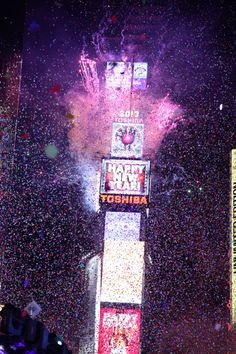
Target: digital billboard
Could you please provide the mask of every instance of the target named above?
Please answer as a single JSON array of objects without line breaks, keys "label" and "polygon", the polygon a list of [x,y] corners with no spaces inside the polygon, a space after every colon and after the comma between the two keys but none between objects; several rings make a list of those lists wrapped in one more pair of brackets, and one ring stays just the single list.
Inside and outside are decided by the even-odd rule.
[{"label": "digital billboard", "polygon": [[125,88],[130,89],[131,85],[132,71],[132,66],[130,62],[107,62],[106,73],[105,72],[106,82],[106,87],[109,88]]},{"label": "digital billboard", "polygon": [[133,74],[133,89],[140,90],[142,90],[146,89],[147,76],[147,72],[148,66],[147,68],[147,63],[140,62],[136,62],[134,63]]},{"label": "digital billboard", "polygon": [[234,329],[236,325],[236,149],[233,149],[231,153],[231,325]]},{"label": "digital billboard", "polygon": [[99,341],[98,354],[140,354],[140,333],[141,313],[140,309],[117,309],[113,307],[111,308],[101,308],[100,313],[100,324]]},{"label": "digital billboard", "polygon": [[140,229],[141,213],[123,212],[113,212],[107,211],[105,219],[105,227],[104,240],[115,240],[138,241],[140,236]]},{"label": "digital billboard", "polygon": [[141,62],[137,62],[133,63],[129,62],[107,62],[106,73],[105,72],[106,82],[106,88],[127,89],[142,90],[146,89],[147,76],[147,72],[148,68],[147,63]]},{"label": "digital billboard", "polygon": [[150,163],[149,161],[140,160],[110,159],[102,159],[102,167],[100,189],[100,203],[144,204],[148,204],[149,185]]},{"label": "digital billboard", "polygon": [[140,241],[115,241],[105,240],[104,244],[103,267],[102,278],[101,302],[126,303],[141,304],[142,300],[143,273],[144,271],[144,242]]},{"label": "digital billboard", "polygon": [[127,157],[138,158],[142,156],[143,147],[144,129],[144,125],[140,124],[120,123],[114,122],[112,132],[112,148],[111,155],[117,157]]}]

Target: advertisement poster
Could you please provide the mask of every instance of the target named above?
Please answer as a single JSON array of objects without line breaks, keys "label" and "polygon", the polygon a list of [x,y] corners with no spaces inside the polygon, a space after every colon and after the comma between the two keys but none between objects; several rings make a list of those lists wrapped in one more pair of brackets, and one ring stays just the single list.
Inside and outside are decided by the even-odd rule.
[{"label": "advertisement poster", "polygon": [[147,63],[141,62],[133,62],[135,63],[127,62],[107,62],[106,73],[105,72],[106,82],[106,88],[126,89],[141,90],[146,90],[147,79],[147,75],[148,67]]},{"label": "advertisement poster", "polygon": [[148,71],[147,63],[139,62],[141,63],[138,62],[134,63],[133,76],[133,89],[136,90],[142,90],[146,89],[147,79],[147,69]]},{"label": "advertisement poster", "polygon": [[102,269],[102,279],[101,302],[107,302],[141,304],[142,302],[142,295],[144,271],[144,241],[113,241],[105,240],[104,245],[104,251]]},{"label": "advertisement poster", "polygon": [[107,62],[106,73],[105,72],[106,82],[106,86],[107,88],[111,88],[122,89],[120,88],[126,89],[130,89],[131,85],[132,71],[132,66],[130,62]]},{"label": "advertisement poster", "polygon": [[143,147],[144,131],[144,124],[117,123],[113,123],[112,136],[112,156],[119,157],[125,157],[138,158],[142,156]]},{"label": "advertisement poster", "polygon": [[127,309],[105,308],[101,308],[100,317],[100,328],[99,343],[98,354],[140,354],[140,333],[141,313],[140,309]]},{"label": "advertisement poster", "polygon": [[140,229],[141,213],[121,212],[113,212],[107,211],[105,219],[105,225],[104,240],[111,240],[138,241],[140,236]]},{"label": "advertisement poster", "polygon": [[140,196],[149,194],[149,185],[150,163],[149,161],[137,160],[108,159],[107,159],[102,159],[102,170],[101,177],[100,194],[104,193],[109,194],[135,195]]}]

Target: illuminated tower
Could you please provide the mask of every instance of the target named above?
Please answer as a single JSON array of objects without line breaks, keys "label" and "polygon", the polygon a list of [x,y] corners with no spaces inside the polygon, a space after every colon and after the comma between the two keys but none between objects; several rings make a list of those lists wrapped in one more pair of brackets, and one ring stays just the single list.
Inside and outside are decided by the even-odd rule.
[{"label": "illuminated tower", "polygon": [[[143,148],[145,144],[145,110],[143,106],[144,96],[147,85],[148,64],[143,59],[147,57],[151,44],[149,40],[154,34],[153,29],[156,19],[154,12],[149,9],[144,13],[132,12],[132,16],[127,17],[125,28],[122,32],[123,41],[119,35],[112,37],[103,33],[103,41],[99,44],[103,54],[100,58],[105,68],[105,83],[102,79],[98,85],[98,77],[94,73],[95,65],[93,61],[82,59],[80,63],[83,81],[87,92],[92,92],[94,97],[103,101],[108,112],[101,109],[104,121],[113,121],[108,128],[111,133],[110,138],[110,152],[102,158],[99,199],[100,203],[100,213],[104,226],[103,246],[101,253],[95,255],[87,264],[86,268],[87,288],[85,325],[81,334],[80,353],[97,353],[101,354],[110,353],[140,353],[141,343],[141,330],[144,288],[145,258],[145,227],[147,223],[149,207],[150,173],[150,165],[149,156],[143,154]],[[101,98],[97,93],[99,87],[106,94]],[[110,51],[117,60],[108,60]]]},{"label": "illuminated tower", "polygon": [[[138,354],[140,350],[140,345],[144,276],[145,228],[149,198],[150,161],[143,159],[143,147],[145,132],[142,115],[135,106],[135,102],[146,88],[147,70],[147,63],[139,62],[108,62],[106,66],[105,75],[106,80],[105,84],[106,100],[109,100],[109,113],[113,118],[111,130],[111,151],[109,156],[102,159],[100,187],[100,204],[101,214],[104,219],[104,236],[103,249],[100,255],[94,256],[87,264],[88,295],[87,299],[88,307],[87,326],[84,331],[80,347],[80,353],[88,352],[101,354],[131,351]],[[136,95],[136,100],[132,100],[132,95]]]}]

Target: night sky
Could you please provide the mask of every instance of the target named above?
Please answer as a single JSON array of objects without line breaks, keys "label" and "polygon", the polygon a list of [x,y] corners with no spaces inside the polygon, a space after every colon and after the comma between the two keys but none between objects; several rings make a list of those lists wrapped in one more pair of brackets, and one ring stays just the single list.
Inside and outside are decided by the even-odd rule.
[{"label": "night sky", "polygon": [[[71,348],[78,346],[79,329],[82,324],[85,298],[83,256],[92,250],[101,251],[104,221],[95,211],[92,198],[88,199],[90,184],[94,182],[92,164],[94,160],[92,146],[99,146],[99,159],[106,154],[105,141],[98,128],[96,133],[91,132],[92,128],[82,126],[78,140],[80,148],[72,154],[73,137],[70,133],[73,128],[68,100],[73,99],[73,108],[86,97],[81,78],[78,61],[83,51],[89,57],[97,60],[100,74],[104,65],[103,55],[94,44],[94,38],[118,36],[124,27],[127,13],[135,15],[135,9],[152,12],[157,16],[156,27],[143,37],[148,49],[143,59],[148,62],[150,69],[147,93],[144,99],[148,108],[150,97],[156,102],[166,96],[171,107],[180,107],[181,118],[155,132],[153,140],[155,148],[150,154],[152,161],[152,182],[150,211],[146,235],[148,260],[146,266],[146,277],[144,310],[143,353],[190,354],[225,354],[230,351],[228,327],[229,318],[229,219],[230,151],[236,147],[235,138],[236,113],[235,96],[235,8],[225,1],[183,2],[173,1],[95,1],[70,1],[57,0],[53,1],[29,1],[13,11],[10,5],[1,24],[1,51],[7,59],[12,49],[22,52],[23,63],[19,113],[18,117],[14,172],[8,195],[3,202],[6,228],[4,238],[5,259],[1,303],[10,302],[23,309],[33,298],[43,309],[38,318],[52,331],[61,335]],[[147,119],[146,130],[151,129],[151,121]],[[109,48],[109,55],[119,55]],[[107,127],[101,119],[101,128]],[[146,13],[147,31],[149,17]],[[85,113],[81,110],[81,122]]]}]

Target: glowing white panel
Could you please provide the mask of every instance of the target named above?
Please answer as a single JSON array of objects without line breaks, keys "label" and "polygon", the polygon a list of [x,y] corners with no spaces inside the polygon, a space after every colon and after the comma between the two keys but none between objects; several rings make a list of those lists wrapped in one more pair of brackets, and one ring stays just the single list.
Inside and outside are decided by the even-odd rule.
[{"label": "glowing white panel", "polygon": [[148,67],[147,63],[141,62],[133,62],[135,63],[127,62],[107,62],[106,73],[105,72],[106,82],[106,88],[127,89],[142,90],[146,89]]},{"label": "glowing white panel", "polygon": [[147,63],[139,62],[141,63],[138,62],[134,63],[133,76],[133,90],[138,89],[142,90],[146,89],[147,77],[147,72],[148,68]]},{"label": "glowing white panel", "polygon": [[128,157],[137,158],[142,156],[143,147],[144,129],[144,125],[142,124],[119,123],[113,122],[112,139],[112,156],[121,157]]},{"label": "glowing white panel", "polygon": [[113,241],[105,240],[104,246],[103,267],[102,279],[101,302],[127,303],[142,304],[142,299],[143,274],[144,268],[144,242],[140,241],[128,242],[130,241]]},{"label": "glowing white panel", "polygon": [[106,87],[109,88],[125,88],[129,89],[131,86],[132,71],[132,67],[131,63],[127,62],[107,62],[106,75],[105,73],[106,79]]},{"label": "glowing white panel", "polygon": [[100,194],[104,193],[111,194],[136,195],[148,195],[149,191],[149,183],[150,163],[149,161],[139,160],[112,159],[111,159],[102,159],[102,170],[101,179]]},{"label": "glowing white panel", "polygon": [[140,213],[120,212],[111,212],[107,211],[105,219],[105,233],[104,240],[115,240],[134,241],[138,241],[140,236],[140,225],[141,215]]}]

